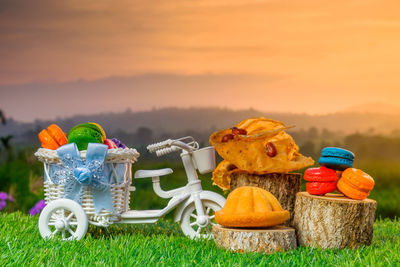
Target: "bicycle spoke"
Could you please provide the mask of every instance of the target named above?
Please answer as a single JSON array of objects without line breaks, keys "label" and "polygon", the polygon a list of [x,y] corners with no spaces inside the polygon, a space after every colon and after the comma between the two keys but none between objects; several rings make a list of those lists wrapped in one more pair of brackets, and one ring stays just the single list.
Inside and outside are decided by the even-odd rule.
[{"label": "bicycle spoke", "polygon": [[209,216],[209,218],[210,220],[215,218],[215,215],[211,215],[213,216]]},{"label": "bicycle spoke", "polygon": [[68,228],[69,233],[73,236],[74,236],[75,232],[70,228]]},{"label": "bicycle spoke", "polygon": [[68,221],[72,218],[74,214],[72,213],[70,213],[66,219]]},{"label": "bicycle spoke", "polygon": [[60,211],[60,217],[58,217],[64,219],[65,217],[65,213],[63,212],[65,212],[63,208],[62,208],[58,211]]},{"label": "bicycle spoke", "polygon": [[60,233],[62,233],[62,239],[65,239],[65,230],[64,230]]},{"label": "bicycle spoke", "polygon": [[78,222],[76,221],[73,221],[69,222],[69,225],[78,225]]},{"label": "bicycle spoke", "polygon": [[193,226],[198,224],[196,222],[192,222],[191,224],[190,222],[190,226]]},{"label": "bicycle spoke", "polygon": [[50,218],[50,219],[55,221],[55,219],[56,221],[59,217],[57,213],[53,213]]},{"label": "bicycle spoke", "polygon": [[197,219],[197,215],[193,213],[189,216],[194,218]]},{"label": "bicycle spoke", "polygon": [[206,212],[205,214],[208,215],[210,211],[211,208],[209,207],[207,207]]},{"label": "bicycle spoke", "polygon": [[53,231],[51,235],[54,236],[55,236],[55,233],[56,235],[59,231],[57,228],[54,232]]},{"label": "bicycle spoke", "polygon": [[202,228],[200,227],[199,227],[196,232],[196,234],[200,234]]}]

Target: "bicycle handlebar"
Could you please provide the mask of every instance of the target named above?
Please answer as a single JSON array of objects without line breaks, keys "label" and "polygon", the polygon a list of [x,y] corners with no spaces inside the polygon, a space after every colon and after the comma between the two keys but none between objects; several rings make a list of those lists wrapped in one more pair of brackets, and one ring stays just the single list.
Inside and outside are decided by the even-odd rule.
[{"label": "bicycle handlebar", "polygon": [[158,150],[166,147],[170,145],[173,140],[169,139],[166,140],[161,142],[160,142],[152,144],[147,146],[147,150],[148,149],[150,153],[152,153]]},{"label": "bicycle handlebar", "polygon": [[160,157],[167,154],[180,150],[181,148],[174,146],[173,147],[165,148],[160,149],[156,151],[156,155],[159,157]]},{"label": "bicycle handlebar", "polygon": [[[156,154],[158,157],[177,151],[181,149],[187,151],[187,152],[191,152],[197,149],[198,149],[198,143],[196,142],[195,141],[193,137],[187,136],[189,137],[185,137],[175,140],[168,139],[164,141],[149,145],[147,147],[150,153],[156,152]],[[188,139],[188,138],[192,140],[191,142],[187,143],[182,142],[181,140],[183,140]]]}]

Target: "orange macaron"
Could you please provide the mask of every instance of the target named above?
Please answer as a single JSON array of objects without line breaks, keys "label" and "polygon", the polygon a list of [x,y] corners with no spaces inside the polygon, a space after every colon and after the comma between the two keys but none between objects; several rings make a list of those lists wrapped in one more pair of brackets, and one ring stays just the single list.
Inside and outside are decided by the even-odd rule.
[{"label": "orange macaron", "polygon": [[359,169],[352,168],[348,168],[344,170],[337,184],[337,188],[345,195],[350,198],[360,200],[367,198],[370,192],[373,188],[375,184],[374,180],[371,176]]},{"label": "orange macaron", "polygon": [[48,128],[41,131],[38,136],[43,148],[51,149],[54,150],[63,145],[67,144],[68,142],[66,135],[61,129],[60,127],[55,124],[51,124]]}]

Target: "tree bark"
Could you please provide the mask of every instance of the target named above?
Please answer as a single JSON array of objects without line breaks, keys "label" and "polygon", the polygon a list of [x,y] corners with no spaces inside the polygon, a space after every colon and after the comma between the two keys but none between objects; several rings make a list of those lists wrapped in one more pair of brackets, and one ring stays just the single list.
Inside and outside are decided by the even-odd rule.
[{"label": "tree bark", "polygon": [[252,229],[226,228],[219,225],[214,225],[212,231],[217,246],[237,252],[259,252],[269,254],[281,251],[285,251],[297,248],[295,229],[293,228],[282,226],[276,226],[271,228],[259,229]]},{"label": "tree bark", "polygon": [[375,213],[377,205],[376,201],[369,199],[361,200],[352,200],[340,194],[328,194],[324,196],[317,196],[311,195],[306,192],[299,192],[296,197],[294,218],[293,222],[296,229],[298,244],[302,246],[308,246],[324,248],[357,248],[363,245],[370,245],[373,237],[373,225],[375,218]]},{"label": "tree bark", "polygon": [[233,190],[238,187],[245,186],[254,186],[262,188],[268,191],[276,197],[281,204],[282,208],[289,211],[291,216],[289,220],[284,223],[284,225],[293,226],[293,215],[295,203],[296,193],[300,192],[301,180],[301,174],[295,173],[274,173],[262,175],[248,174],[250,173],[241,172],[239,173],[234,173],[232,174],[230,186],[232,191]]}]

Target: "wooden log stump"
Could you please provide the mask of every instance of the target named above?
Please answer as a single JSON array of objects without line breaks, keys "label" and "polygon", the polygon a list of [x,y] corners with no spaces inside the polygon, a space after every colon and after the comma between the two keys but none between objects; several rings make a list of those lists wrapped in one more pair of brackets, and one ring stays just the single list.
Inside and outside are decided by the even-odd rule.
[{"label": "wooden log stump", "polygon": [[259,229],[226,228],[219,225],[214,225],[212,229],[212,233],[217,246],[234,251],[258,252],[268,254],[297,248],[295,230],[296,229],[284,226],[276,226],[271,228]]},{"label": "wooden log stump", "polygon": [[341,194],[328,194],[324,196],[319,196],[311,195],[306,192],[299,192],[296,197],[295,210],[293,223],[296,230],[298,244],[302,246],[308,246],[324,248],[357,248],[363,245],[370,245],[373,237],[373,226],[375,218],[375,213],[377,205],[376,201],[369,199],[361,200],[353,200],[346,197]]},{"label": "wooden log stump", "polygon": [[268,191],[276,197],[282,206],[282,208],[289,211],[291,215],[290,219],[284,223],[284,225],[293,226],[293,215],[295,203],[296,194],[301,191],[301,174],[295,173],[275,173],[260,175],[251,174],[243,172],[244,173],[234,173],[232,174],[230,186],[232,191],[233,190],[238,187],[245,186],[255,186],[259,187]]}]

